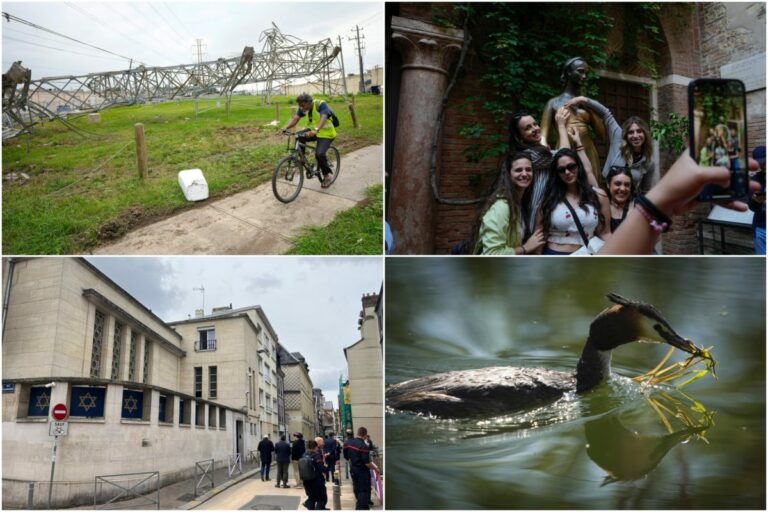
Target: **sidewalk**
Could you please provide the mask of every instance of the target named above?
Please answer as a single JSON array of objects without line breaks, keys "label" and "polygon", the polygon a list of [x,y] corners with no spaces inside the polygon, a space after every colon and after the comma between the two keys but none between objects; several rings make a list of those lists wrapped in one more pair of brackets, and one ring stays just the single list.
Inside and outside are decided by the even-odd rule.
[{"label": "sidewalk", "polygon": [[366,198],[365,189],[383,182],[383,154],[381,145],[373,145],[342,155],[340,176],[329,189],[321,189],[318,179],[305,180],[303,189],[297,199],[288,204],[281,203],[273,195],[271,181],[253,189],[218,200],[205,200],[201,205],[150,225],[136,229],[115,242],[94,249],[92,254],[140,255],[199,255],[210,254],[221,255],[280,254],[292,247],[292,239],[298,235],[305,226],[326,225],[340,212],[352,208],[360,201]]},{"label": "sidewalk", "polygon": [[[160,488],[160,509],[166,510],[175,509],[188,510],[197,509],[224,510],[246,509],[279,510],[307,510],[301,505],[306,498],[303,487],[296,488],[292,467],[289,470],[289,488],[275,488],[275,479],[277,472],[275,463],[270,472],[271,481],[261,481],[257,464],[243,464],[243,475],[236,474],[230,479],[227,474],[227,467],[214,471],[214,489],[207,485],[203,486],[203,493],[195,498],[193,494],[196,479],[190,478]],[[355,502],[351,479],[346,479],[342,474],[341,497],[341,510],[355,510]],[[143,497],[114,503],[110,508],[117,509],[145,510],[157,508]],[[326,484],[328,499],[327,508],[333,509],[333,483]],[[374,502],[373,510],[382,510],[381,502],[372,491],[372,498]],[[80,509],[93,509],[92,505],[74,507]],[[156,495],[152,494],[149,498],[154,500]]]},{"label": "sidewalk", "polygon": [[[237,509],[286,510],[306,510],[302,504],[306,498],[303,487],[299,488],[294,486],[295,480],[291,469],[289,473],[289,482],[290,488],[276,488],[274,480],[262,482],[257,471],[251,477],[235,482],[222,489],[214,489],[197,501],[193,502],[182,508],[200,510],[233,510]],[[342,477],[340,500],[341,510],[355,510],[355,500],[352,488],[352,481]],[[334,509],[333,493],[334,489],[332,482],[328,482],[326,486],[328,497],[326,508]],[[381,501],[373,495],[374,506],[370,509],[377,510],[382,510]],[[270,475],[273,479],[277,472],[274,466]]]}]

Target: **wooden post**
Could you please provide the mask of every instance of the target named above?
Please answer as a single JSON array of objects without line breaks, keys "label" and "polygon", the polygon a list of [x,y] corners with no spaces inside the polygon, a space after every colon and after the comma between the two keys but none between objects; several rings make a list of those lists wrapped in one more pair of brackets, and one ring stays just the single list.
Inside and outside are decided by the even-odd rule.
[{"label": "wooden post", "polygon": [[279,103],[275,103],[275,120],[278,121],[279,121],[280,117],[279,112]]},{"label": "wooden post", "polygon": [[226,100],[226,116],[228,119],[230,112],[230,110],[231,96],[228,96]]},{"label": "wooden post", "polygon": [[195,119],[197,119],[198,115],[198,108],[199,110],[198,102],[199,102],[198,98],[195,98],[194,109]]},{"label": "wooden post", "polygon": [[354,105],[354,101],[348,105],[349,111],[352,118],[354,128],[359,128],[356,116]]},{"label": "wooden post", "polygon": [[142,123],[136,123],[135,128],[136,144],[139,176],[142,180],[146,178],[147,174],[147,154],[144,135],[144,127]]}]

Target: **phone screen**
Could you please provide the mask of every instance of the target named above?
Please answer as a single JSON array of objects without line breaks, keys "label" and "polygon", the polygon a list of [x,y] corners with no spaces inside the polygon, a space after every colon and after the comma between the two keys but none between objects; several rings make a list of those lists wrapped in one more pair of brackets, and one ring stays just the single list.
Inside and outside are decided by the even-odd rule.
[{"label": "phone screen", "polygon": [[699,196],[699,200],[727,199],[741,197],[746,193],[748,181],[746,151],[747,153],[745,91],[744,85],[740,80],[718,79],[698,79],[689,84],[689,131],[691,155],[700,166],[726,166],[731,172],[731,182],[728,188],[711,185],[707,186]]}]

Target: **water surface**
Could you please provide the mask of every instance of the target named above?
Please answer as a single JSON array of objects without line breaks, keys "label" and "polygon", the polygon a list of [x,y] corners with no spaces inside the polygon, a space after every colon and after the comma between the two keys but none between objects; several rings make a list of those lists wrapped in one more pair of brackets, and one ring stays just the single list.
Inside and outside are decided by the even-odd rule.
[{"label": "water surface", "polygon": [[[753,258],[400,258],[386,260],[386,379],[389,384],[444,371],[500,365],[539,366],[565,371],[574,370],[592,318],[610,304],[604,296],[608,291],[654,304],[678,332],[704,347],[714,346],[719,381],[707,376],[683,388],[684,395],[669,387],[645,389],[627,379],[656,366],[669,346],[635,343],[618,348],[613,355],[614,379],[585,395],[568,394],[552,405],[496,417],[450,421],[389,412],[386,421],[387,469],[387,509],[626,509],[765,509],[765,259]],[[657,408],[683,413],[682,419],[666,414],[666,425]]]}]

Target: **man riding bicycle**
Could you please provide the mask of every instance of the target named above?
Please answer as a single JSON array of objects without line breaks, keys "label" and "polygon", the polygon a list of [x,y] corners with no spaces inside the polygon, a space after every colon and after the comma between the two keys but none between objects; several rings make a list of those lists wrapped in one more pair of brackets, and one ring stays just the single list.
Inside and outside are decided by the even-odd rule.
[{"label": "man riding bicycle", "polygon": [[[297,112],[291,120],[282,130],[286,131],[295,126],[302,117],[307,117],[310,131],[297,135],[300,143],[316,141],[315,154],[319,167],[323,174],[322,188],[327,188],[331,185],[333,172],[329,166],[326,154],[336,136],[336,130],[330,119],[332,112],[325,101],[314,101],[312,96],[306,93],[302,93],[297,98],[298,108]],[[313,126],[314,121],[318,124]]]}]

